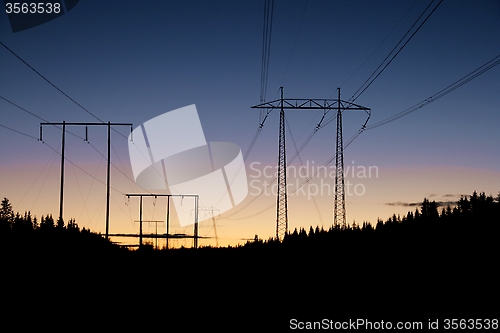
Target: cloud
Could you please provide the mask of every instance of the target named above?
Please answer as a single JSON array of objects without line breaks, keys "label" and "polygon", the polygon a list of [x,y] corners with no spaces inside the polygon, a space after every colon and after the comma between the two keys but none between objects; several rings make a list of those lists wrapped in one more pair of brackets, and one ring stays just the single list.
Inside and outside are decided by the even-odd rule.
[{"label": "cloud", "polygon": [[462,195],[452,194],[446,194],[442,196],[444,197],[443,198],[455,197],[459,197]]},{"label": "cloud", "polygon": [[[395,202],[385,203],[385,205],[393,206],[408,207],[420,207],[422,204],[422,202],[403,202],[397,201],[399,202]],[[453,206],[457,204],[457,201],[435,201],[437,205],[437,207],[444,207],[449,206],[447,205]]]},{"label": "cloud", "polygon": [[399,202],[385,203],[386,205],[395,206],[404,206],[409,207],[418,206],[422,204],[421,202],[408,203],[397,201]]}]

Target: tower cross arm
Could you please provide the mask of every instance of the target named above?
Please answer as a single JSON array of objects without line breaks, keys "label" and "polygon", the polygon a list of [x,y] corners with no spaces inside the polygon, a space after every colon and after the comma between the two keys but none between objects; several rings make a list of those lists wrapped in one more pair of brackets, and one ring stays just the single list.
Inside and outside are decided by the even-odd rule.
[{"label": "tower cross arm", "polygon": [[[339,99],[292,99],[288,98],[282,100],[280,99],[259,104],[251,107],[251,108],[262,109],[301,109],[324,110],[328,110],[333,109],[337,110],[339,106]],[[344,110],[369,111],[371,109],[366,107],[347,101],[340,100],[340,108]]]}]

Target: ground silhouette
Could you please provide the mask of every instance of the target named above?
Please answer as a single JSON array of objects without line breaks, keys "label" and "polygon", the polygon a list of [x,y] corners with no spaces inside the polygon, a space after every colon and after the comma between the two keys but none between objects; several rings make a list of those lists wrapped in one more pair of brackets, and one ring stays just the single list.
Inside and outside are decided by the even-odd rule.
[{"label": "ground silhouette", "polygon": [[[308,320],[361,318],[397,319],[410,318],[432,319],[448,316],[455,318],[486,318],[495,312],[498,298],[498,241],[500,217],[500,198],[475,192],[469,196],[462,196],[455,206],[439,207],[436,202],[424,199],[419,207],[402,217],[394,215],[384,221],[379,219],[374,226],[366,222],[342,228],[315,228],[294,230],[285,235],[284,241],[256,239],[240,246],[223,248],[203,247],[197,249],[155,250],[150,246],[137,250],[123,249],[87,229],[80,229],[74,220],[55,222],[50,214],[38,219],[27,212],[23,215],[14,212],[7,199],[3,199],[0,211],[0,251],[5,275],[11,282],[3,288],[8,291],[15,283],[18,293],[28,293],[28,298],[62,295],[86,299],[90,297],[97,302],[109,298],[108,289],[125,291],[143,301],[149,297],[159,300],[169,300],[175,307],[162,303],[162,308],[188,315],[194,307],[203,313],[215,313],[211,318],[212,324],[242,327],[240,323],[267,323],[286,330],[290,318]],[[190,325],[205,323],[189,320]],[[184,304],[186,311],[179,311]]]}]

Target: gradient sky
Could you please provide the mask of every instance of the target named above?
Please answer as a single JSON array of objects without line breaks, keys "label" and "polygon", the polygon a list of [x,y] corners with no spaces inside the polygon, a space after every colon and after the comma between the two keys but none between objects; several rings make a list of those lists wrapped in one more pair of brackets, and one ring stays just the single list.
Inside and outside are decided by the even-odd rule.
[{"label": "gradient sky", "polygon": [[[0,13],[0,40],[77,102],[104,121],[133,123],[135,127],[160,114],[191,104],[196,104],[207,141],[227,141],[236,143],[246,152],[259,125],[259,111],[249,107],[259,104],[264,1],[132,1],[108,2],[83,0],[70,12],[50,22],[21,32],[12,33],[5,13]],[[394,213],[404,214],[425,197],[438,201],[453,201],[475,190],[496,196],[500,190],[500,93],[500,68],[496,67],[437,101],[405,117],[362,134],[345,150],[344,163],[351,168],[345,178],[353,187],[346,197],[347,223],[385,219]],[[430,2],[421,0],[367,1],[289,1],[275,0],[267,100],[278,99],[279,86],[283,86],[285,98],[334,98],[339,86],[346,101],[371,74]],[[445,0],[398,56],[356,102],[372,109],[371,124],[384,119],[429,97],[500,54],[500,1],[469,1]],[[48,213],[58,216],[60,156],[43,143],[0,127],[0,196],[9,198],[16,212],[30,211],[39,217]],[[96,178],[91,177],[70,163],[66,163],[66,177],[64,219],[75,218],[80,226],[104,233],[106,162],[98,152],[79,138],[67,135],[67,159]],[[0,95],[50,122],[97,121],[93,117],[62,95],[4,48],[0,47]],[[274,236],[276,224],[275,195],[262,195],[249,205],[258,189],[249,188],[250,194],[242,204],[217,218],[219,245],[242,243],[256,234],[265,239]],[[124,193],[145,192],[133,182],[126,138],[112,132],[112,151],[111,232],[138,232],[138,198],[126,200]],[[333,179],[325,177],[312,180],[310,184],[323,185],[323,192],[315,196],[316,204],[306,195],[296,194],[289,197],[289,229],[321,225],[327,228],[332,224],[333,194],[326,192]],[[270,115],[245,164],[249,182],[259,176],[255,168],[276,165],[278,149],[278,112]],[[323,164],[335,154],[335,121],[318,132],[301,153],[301,159],[310,166]],[[287,131],[288,157],[295,153],[293,141],[299,146],[312,131],[322,114],[315,111],[294,110],[286,113],[292,135]],[[0,99],[0,124],[38,138],[40,120]],[[144,199],[144,219],[165,220],[165,199]],[[364,115],[344,113],[344,141],[355,134],[364,121]],[[100,153],[106,154],[106,128],[89,128],[89,140]],[[47,126],[44,130],[44,141],[59,151],[61,130]],[[200,235],[213,236],[212,225],[210,221],[201,223]],[[351,172],[376,167],[377,173],[365,178]],[[173,218],[172,232],[191,232],[191,227],[181,228]],[[305,179],[289,177],[290,189]],[[70,132],[83,136],[84,128],[73,127]],[[121,134],[128,135],[128,128],[116,128]],[[213,240],[201,240],[200,245],[213,244]],[[296,159],[291,165],[298,168],[301,164]],[[144,232],[155,232],[152,224]],[[190,247],[190,241],[177,241]],[[163,233],[164,223],[157,227]]]}]

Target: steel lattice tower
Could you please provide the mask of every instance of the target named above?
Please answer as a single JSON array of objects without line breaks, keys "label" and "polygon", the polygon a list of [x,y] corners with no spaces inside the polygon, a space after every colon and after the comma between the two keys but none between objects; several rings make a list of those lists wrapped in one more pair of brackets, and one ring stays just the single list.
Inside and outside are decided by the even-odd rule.
[{"label": "steel lattice tower", "polygon": [[288,229],[286,171],[287,165],[286,156],[285,133],[285,109],[304,110],[323,110],[324,114],[314,131],[315,132],[322,127],[322,123],[329,111],[337,110],[337,131],[336,154],[336,165],[335,192],[334,225],[346,226],[345,203],[343,159],[342,118],[342,111],[364,111],[369,115],[362,128],[364,128],[370,117],[370,109],[350,102],[340,100],[340,87],[338,90],[338,99],[283,99],[283,87],[280,87],[281,98],[277,100],[261,103],[250,108],[267,109],[268,111],[260,125],[261,129],[271,110],[280,110],[279,152],[278,167],[278,178],[276,236],[277,239],[282,240]]},{"label": "steel lattice tower", "polygon": [[337,120],[336,139],[336,161],[335,184],[334,214],[334,227],[346,228],[345,200],[345,190],[344,173],[343,150],[342,120],[342,113],[340,95],[340,88],[338,88]]},{"label": "steel lattice tower", "polygon": [[287,205],[287,191],[286,172],[287,172],[285,136],[285,115],[283,105],[283,87],[281,87],[280,118],[279,141],[278,174],[277,208],[276,231],[276,238],[281,241],[287,232],[288,228]]}]

